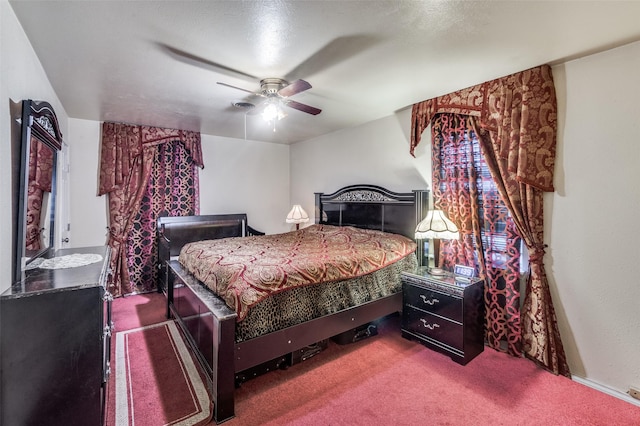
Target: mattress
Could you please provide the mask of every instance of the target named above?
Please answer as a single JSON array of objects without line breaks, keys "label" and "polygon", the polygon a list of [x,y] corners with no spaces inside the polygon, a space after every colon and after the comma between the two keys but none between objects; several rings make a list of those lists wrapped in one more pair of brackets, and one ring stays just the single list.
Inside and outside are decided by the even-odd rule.
[{"label": "mattress", "polygon": [[288,233],[261,236],[230,238],[194,242],[184,245],[178,259],[183,266],[238,314],[238,341],[249,339],[265,333],[392,294],[400,290],[400,272],[416,268],[415,242],[403,236],[374,230],[326,225],[314,225]]}]

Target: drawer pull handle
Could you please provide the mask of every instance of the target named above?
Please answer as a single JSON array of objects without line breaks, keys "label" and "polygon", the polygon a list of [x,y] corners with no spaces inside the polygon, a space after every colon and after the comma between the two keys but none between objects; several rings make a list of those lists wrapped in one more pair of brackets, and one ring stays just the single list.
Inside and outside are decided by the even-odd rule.
[{"label": "drawer pull handle", "polygon": [[419,320],[422,322],[424,327],[430,329],[428,330],[433,330],[440,327],[439,324],[435,323],[431,324],[427,324],[427,320],[425,319],[424,319]]},{"label": "drawer pull handle", "polygon": [[439,303],[439,300],[435,298],[433,298],[429,300],[427,300],[427,296],[423,295],[420,295],[424,303],[429,305],[432,306],[437,303]]}]

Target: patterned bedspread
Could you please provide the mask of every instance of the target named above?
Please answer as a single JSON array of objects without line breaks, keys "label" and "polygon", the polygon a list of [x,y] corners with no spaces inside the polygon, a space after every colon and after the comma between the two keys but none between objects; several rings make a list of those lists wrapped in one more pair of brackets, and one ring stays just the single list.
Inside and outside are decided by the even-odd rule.
[{"label": "patterned bedspread", "polygon": [[179,258],[180,263],[197,278],[223,299],[233,309],[238,313],[238,321],[243,320],[252,306],[272,295],[290,289],[328,281],[332,282],[362,276],[383,268],[413,253],[417,247],[413,241],[403,236],[351,227],[339,227],[327,225],[314,225],[297,231],[280,234],[260,236],[230,238],[189,243],[182,248]]}]

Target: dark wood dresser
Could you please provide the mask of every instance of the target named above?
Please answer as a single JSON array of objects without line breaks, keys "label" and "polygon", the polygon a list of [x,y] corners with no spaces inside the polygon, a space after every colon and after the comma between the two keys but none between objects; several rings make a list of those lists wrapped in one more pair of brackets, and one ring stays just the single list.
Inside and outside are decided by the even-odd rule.
[{"label": "dark wood dresser", "polygon": [[58,250],[55,254],[56,259],[72,254],[98,254],[103,260],[83,266],[61,269],[46,269],[36,268],[26,271],[25,278],[0,295],[0,342],[1,358],[0,383],[1,410],[0,424],[5,426],[46,425],[102,425],[103,412],[109,366],[110,340],[112,328],[111,313],[111,296],[106,290],[110,249],[102,247]]},{"label": "dark wood dresser", "polygon": [[483,280],[478,279],[464,280],[457,279],[451,274],[443,276],[430,275],[427,267],[420,267],[413,273],[403,272],[401,276],[403,291],[402,336],[409,339],[415,339],[430,348],[450,356],[457,363],[465,365],[484,350],[484,323]]}]

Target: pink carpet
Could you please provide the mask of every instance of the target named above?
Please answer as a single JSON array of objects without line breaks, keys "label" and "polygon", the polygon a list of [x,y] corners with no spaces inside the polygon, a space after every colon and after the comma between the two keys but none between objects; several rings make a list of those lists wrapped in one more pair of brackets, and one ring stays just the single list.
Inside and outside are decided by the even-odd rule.
[{"label": "pink carpet", "polygon": [[[602,393],[561,376],[555,376],[537,367],[529,360],[514,358],[488,348],[466,366],[460,366],[447,357],[400,337],[398,317],[381,324],[379,335],[355,344],[340,346],[331,342],[328,349],[317,356],[283,371],[277,370],[244,383],[236,392],[236,418],[224,423],[229,426],[272,425],[561,425],[625,425],[640,425],[640,407]],[[163,295],[140,296],[143,307],[136,307],[133,300],[123,299],[128,308],[120,310],[118,315],[145,313],[145,322],[153,317],[146,309],[163,303],[155,300]],[[149,412],[162,409],[162,404],[150,402]],[[164,321],[163,305],[156,317]],[[150,362],[141,357],[139,369]],[[137,323],[135,319],[125,319],[123,323]],[[157,348],[152,351],[167,352],[167,348]],[[171,389],[168,395],[177,395]]]},{"label": "pink carpet", "polygon": [[122,331],[158,323],[166,320],[166,309],[167,301],[163,294],[157,293],[147,293],[143,294],[116,298],[112,304],[112,313],[116,331]]},{"label": "pink carpet", "polygon": [[210,423],[212,409],[208,395],[195,364],[173,321],[166,321],[166,297],[155,292],[115,299],[112,305],[113,320],[115,325],[115,331],[112,337],[111,371],[107,395],[107,404],[105,412],[106,425],[146,425],[150,426],[163,425],[201,425]]},{"label": "pink carpet", "polygon": [[174,322],[168,321],[158,324],[116,333],[115,366],[115,402],[115,425],[126,425],[153,426],[158,425],[203,425],[209,423],[212,414],[210,398],[206,388]]},{"label": "pink carpet", "polygon": [[309,360],[283,371],[275,371],[246,383],[237,391],[236,418],[224,424],[230,425],[458,425],[603,425],[640,425],[640,408],[560,376],[553,375],[537,367],[531,361],[516,358],[488,349],[466,366],[460,366],[445,356],[400,337],[398,319],[394,319],[381,328],[379,335],[347,347],[331,344],[328,350]]}]

